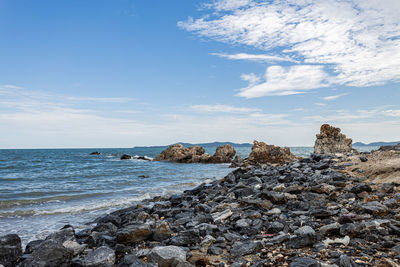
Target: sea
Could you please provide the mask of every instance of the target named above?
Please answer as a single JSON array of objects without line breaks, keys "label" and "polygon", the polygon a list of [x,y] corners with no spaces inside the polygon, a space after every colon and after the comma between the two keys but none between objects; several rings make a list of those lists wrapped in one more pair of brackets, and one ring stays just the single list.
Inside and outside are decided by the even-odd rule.
[{"label": "sea", "polygon": [[[168,195],[177,194],[203,183],[209,183],[214,180],[222,178],[232,171],[228,164],[183,164],[167,162],[155,162],[136,159],[126,160],[120,160],[120,156],[126,154],[155,158],[164,148],[142,147],[140,148],[92,149],[24,149],[0,150],[0,236],[12,233],[18,234],[21,238],[24,245],[30,241],[43,238],[67,224],[74,226],[76,230],[87,228],[98,217],[115,210],[127,207],[138,201],[160,195]],[[298,156],[307,157],[313,152],[313,147],[291,147],[291,151]],[[237,154],[244,158],[249,155],[251,147],[236,147]],[[216,147],[205,147],[206,152],[212,155],[215,151]],[[363,151],[368,151],[377,147],[359,147]],[[88,155],[95,151],[100,152],[100,155]]]}]

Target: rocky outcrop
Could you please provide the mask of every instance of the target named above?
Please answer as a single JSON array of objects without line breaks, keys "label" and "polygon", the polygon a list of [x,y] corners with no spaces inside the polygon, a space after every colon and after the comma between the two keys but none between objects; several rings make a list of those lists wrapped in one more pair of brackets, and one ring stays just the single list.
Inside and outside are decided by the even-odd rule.
[{"label": "rocky outcrop", "polygon": [[181,144],[174,144],[176,145],[171,145],[166,149],[159,154],[154,160],[155,161],[169,161],[183,163],[194,163],[198,162],[207,161],[210,157],[210,155],[206,154],[204,148],[197,146],[186,148]]},{"label": "rocky outcrop", "polygon": [[281,164],[287,162],[292,162],[297,159],[295,155],[291,153],[289,148],[287,147],[282,148],[278,146],[270,145],[265,144],[267,143],[262,142],[254,141],[251,152],[247,160],[249,164],[270,163],[274,163]]},{"label": "rocky outcrop", "polygon": [[323,124],[320,129],[320,133],[316,135],[316,139],[314,147],[314,153],[319,154],[327,154],[346,153],[350,153],[354,151],[352,147],[352,139],[346,137],[346,135],[342,134],[340,128],[336,128],[327,124]]},{"label": "rocky outcrop", "polygon": [[225,146],[218,146],[215,153],[209,160],[210,163],[228,163],[232,162],[232,158],[235,156],[236,152],[234,148],[231,145],[227,144],[223,145]]},{"label": "rocky outcrop", "polygon": [[124,154],[119,158],[122,160],[127,160],[132,159],[132,156],[125,154]]},{"label": "rocky outcrop", "polygon": [[181,144],[170,145],[170,146],[159,154],[153,161],[169,161],[181,163],[230,163],[236,152],[232,146],[228,144],[223,146],[219,146],[216,150],[215,154],[212,156],[206,153],[203,147],[197,146],[190,147],[186,148]]},{"label": "rocky outcrop", "polygon": [[377,150],[380,151],[400,151],[400,142],[399,144],[392,146],[382,146]]}]

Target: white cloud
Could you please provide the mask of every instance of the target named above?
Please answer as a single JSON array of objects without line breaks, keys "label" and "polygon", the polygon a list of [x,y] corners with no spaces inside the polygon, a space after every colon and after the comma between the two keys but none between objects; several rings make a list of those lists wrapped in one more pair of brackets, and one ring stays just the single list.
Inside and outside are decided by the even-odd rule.
[{"label": "white cloud", "polygon": [[15,85],[6,84],[4,85],[0,85],[0,88],[5,89],[21,89],[23,88]]},{"label": "white cloud", "polygon": [[[177,23],[179,27],[216,40],[237,45],[245,45],[258,48],[268,52],[280,52],[280,56],[298,59],[302,59],[302,64],[315,64],[329,67],[331,75],[331,84],[354,86],[360,87],[384,84],[389,81],[396,82],[400,81],[400,17],[398,13],[400,9],[400,0],[290,0],[286,1],[282,0],[260,1],[256,0],[240,1],[219,0],[208,6],[216,11],[197,19],[190,18],[186,21]],[[259,93],[252,97],[268,95]],[[258,87],[257,91],[269,91]]]},{"label": "white cloud", "polygon": [[233,54],[215,53],[211,53],[211,55],[215,55],[216,56],[233,60],[246,60],[255,61],[276,62],[281,62],[279,61],[286,62],[292,62],[297,63],[299,62],[295,60],[288,57],[277,56],[273,55],[259,54],[253,54],[241,53]]},{"label": "white cloud", "polygon": [[329,77],[323,70],[323,66],[309,65],[299,65],[286,68],[279,66],[272,66],[267,68],[265,75],[265,82],[256,84],[250,80],[249,86],[240,90],[239,96],[250,98],[273,95],[286,95],[297,94],[307,90],[328,86],[329,85],[327,81]]},{"label": "white cloud", "polygon": [[320,106],[326,106],[326,104],[324,103],[315,103],[315,105]]},{"label": "white cloud", "polygon": [[323,97],[324,100],[329,101],[337,99],[344,96],[348,95],[348,93],[345,93],[341,94],[335,95]]},{"label": "white cloud", "polygon": [[235,107],[227,105],[194,105],[190,107],[192,108],[190,109],[201,112],[214,113],[248,113],[257,112],[261,110],[257,108]]}]

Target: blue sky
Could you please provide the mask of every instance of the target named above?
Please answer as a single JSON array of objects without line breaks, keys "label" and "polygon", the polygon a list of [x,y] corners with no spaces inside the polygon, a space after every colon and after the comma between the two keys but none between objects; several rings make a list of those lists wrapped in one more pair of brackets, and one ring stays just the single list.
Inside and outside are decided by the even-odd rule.
[{"label": "blue sky", "polygon": [[396,11],[400,9],[400,2],[392,0],[299,1],[219,0],[215,1],[161,0],[141,1],[137,0],[95,1],[15,1],[1,0],[0,6],[0,148],[93,147],[129,147],[137,145],[159,145],[179,142],[198,142],[219,141],[251,142],[255,139],[278,145],[312,145],[320,125],[325,122],[341,127],[343,132],[356,141],[399,140],[400,119],[400,20]]}]

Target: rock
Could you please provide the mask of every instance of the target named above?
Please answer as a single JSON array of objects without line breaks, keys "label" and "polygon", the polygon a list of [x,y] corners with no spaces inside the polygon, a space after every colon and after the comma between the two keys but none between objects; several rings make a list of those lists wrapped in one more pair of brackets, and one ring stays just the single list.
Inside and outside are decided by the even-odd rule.
[{"label": "rock", "polygon": [[138,257],[132,254],[127,254],[129,255],[125,255],[121,262],[118,265],[118,267],[147,267],[148,265],[143,263]]},{"label": "rock", "polygon": [[322,226],[319,230],[321,234],[321,235],[325,236],[324,235],[336,234],[340,232],[340,224],[336,222],[328,225]]},{"label": "rock", "polygon": [[392,146],[382,146],[377,150],[380,151],[389,151],[393,150],[396,151],[400,151],[400,142],[399,144]]},{"label": "rock", "polygon": [[285,148],[278,147],[280,146],[268,145],[263,142],[254,141],[251,152],[248,158],[248,161],[253,164],[266,163],[276,163],[281,164],[287,162],[292,162],[296,160],[296,156],[291,153],[289,148],[285,147]]},{"label": "rock", "polygon": [[350,242],[350,240],[349,236],[345,236],[344,238],[338,238],[331,240],[333,239],[328,238],[325,240],[323,242],[325,246],[326,247],[327,247],[331,244],[341,244],[345,246],[348,246]]},{"label": "rock", "polygon": [[189,229],[191,230],[182,231],[176,236],[172,237],[170,241],[171,244],[177,246],[187,246],[199,243],[200,241],[200,237],[199,230],[195,229]]},{"label": "rock", "polygon": [[92,152],[88,155],[100,155],[101,153],[96,151],[94,152]]},{"label": "rock", "polygon": [[322,265],[316,260],[312,258],[308,257],[297,257],[291,262],[289,266],[292,267],[321,267]]},{"label": "rock", "polygon": [[105,246],[102,246],[90,252],[84,257],[82,263],[83,261],[84,266],[91,267],[109,267],[114,266],[115,260],[115,255],[114,251],[110,248]]},{"label": "rock", "polygon": [[148,255],[148,261],[154,263],[158,264],[159,267],[168,267],[172,266],[172,263],[176,260],[186,261],[186,252],[182,248],[175,246],[159,246],[154,248],[153,248]]},{"label": "rock", "polygon": [[234,243],[230,251],[230,254],[234,257],[239,257],[251,254],[256,252],[262,247],[261,243],[250,240],[245,242],[238,241]]},{"label": "rock", "polygon": [[228,163],[232,162],[232,158],[235,156],[236,152],[234,148],[231,145],[227,144],[223,145],[225,146],[218,146],[215,153],[208,161],[208,163]]},{"label": "rock", "polygon": [[186,148],[181,144],[174,144],[176,145],[171,145],[166,149],[159,154],[153,161],[168,161],[184,163],[207,162],[211,156],[205,153],[204,148],[197,146]]},{"label": "rock", "polygon": [[65,248],[70,249],[73,251],[73,255],[75,256],[83,252],[85,248],[85,246],[80,244],[74,240],[67,240],[62,244]]},{"label": "rock", "polygon": [[30,266],[45,267],[60,266],[66,267],[71,265],[71,260],[73,256],[73,250],[66,248],[58,242],[51,240],[46,240],[41,243],[30,255],[30,256],[21,263],[21,267],[32,267]]},{"label": "rock", "polygon": [[132,156],[130,155],[124,154],[119,158],[122,160],[128,160],[132,159]]},{"label": "rock", "polygon": [[362,205],[363,210],[366,212],[375,216],[385,216],[389,211],[387,207],[377,201],[372,201]]},{"label": "rock", "polygon": [[309,246],[312,246],[316,241],[316,235],[314,229],[309,226],[303,226],[295,231],[294,233],[295,235],[290,237],[290,238],[287,242],[287,246],[290,248],[301,248]]},{"label": "rock", "polygon": [[21,239],[20,239],[18,235],[14,234],[11,234],[0,237],[0,264],[4,265],[5,267],[14,266],[16,265],[22,255]]},{"label": "rock", "polygon": [[353,151],[352,144],[352,139],[348,138],[343,134],[341,134],[341,129],[333,127],[327,124],[323,124],[320,129],[320,133],[316,135],[316,139],[314,147],[314,153],[319,154],[328,154],[345,153],[349,153]]},{"label": "rock", "polygon": [[160,242],[167,239],[171,237],[172,233],[168,222],[167,221],[163,221],[161,222],[156,224],[156,226],[154,230],[153,231],[153,240],[157,241],[161,241]]},{"label": "rock", "polygon": [[215,223],[219,223],[228,218],[233,214],[231,210],[229,209],[227,209],[221,212],[218,212],[211,214],[213,219]]},{"label": "rock", "polygon": [[44,240],[35,240],[30,242],[26,245],[25,250],[25,254],[31,254],[40,244],[44,242]]},{"label": "rock", "polygon": [[151,234],[151,230],[149,224],[135,223],[127,226],[126,227],[119,230],[116,235],[117,242],[123,244],[132,244],[137,242],[146,240]]},{"label": "rock", "polygon": [[339,267],[357,267],[360,266],[356,263],[355,263],[353,259],[352,260],[349,256],[342,254],[344,255],[340,255],[339,260]]},{"label": "rock", "polygon": [[68,225],[46,237],[46,240],[52,240],[57,242],[61,244],[68,240],[74,240],[75,238],[75,232],[73,228],[70,226]]},{"label": "rock", "polygon": [[350,189],[350,193],[351,192],[355,194],[357,194],[365,191],[366,192],[371,192],[372,190],[372,189],[369,185],[364,183],[359,183],[361,184],[358,184],[354,186]]},{"label": "rock", "polygon": [[366,162],[369,160],[365,157],[359,157],[360,161],[362,162]]},{"label": "rock", "polygon": [[232,165],[231,163],[230,168],[233,168],[240,167],[243,163],[244,162],[242,158],[238,155],[237,154],[233,160],[232,161]]}]

